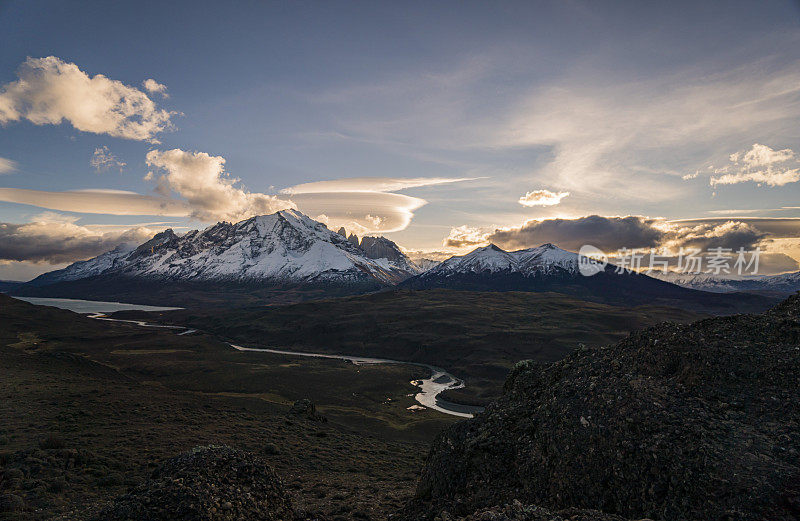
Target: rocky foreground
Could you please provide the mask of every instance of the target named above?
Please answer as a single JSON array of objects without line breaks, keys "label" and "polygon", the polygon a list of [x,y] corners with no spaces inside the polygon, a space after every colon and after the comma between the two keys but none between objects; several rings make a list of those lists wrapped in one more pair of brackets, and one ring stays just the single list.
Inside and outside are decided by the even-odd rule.
[{"label": "rocky foreground", "polygon": [[[413,505],[403,514],[406,519],[522,520],[557,519],[619,519],[585,512],[551,514],[540,509],[595,509],[628,519],[685,520],[800,520],[800,294],[762,315],[744,315],[704,320],[690,325],[664,324],[635,333],[613,346],[579,350],[557,364],[519,363],[507,381],[503,397],[475,420],[456,424],[437,439],[428,458]],[[502,506],[516,503],[520,507],[505,514]]]},{"label": "rocky foreground", "polygon": [[[666,323],[634,334],[613,346],[580,350],[553,364],[519,363],[509,377],[503,397],[475,419],[457,424],[439,436],[432,448],[418,486],[416,499],[391,519],[450,521],[620,521],[649,519],[661,521],[798,521],[800,517],[800,294],[764,314],[708,319],[688,325]],[[246,452],[225,448],[204,448],[167,461],[147,481],[107,506],[98,520],[256,520],[329,519],[294,510],[279,480],[265,462]]]},{"label": "rocky foreground", "polygon": [[176,457],[165,462],[154,472],[150,479],[116,501],[101,512],[95,521],[191,521],[207,519],[220,520],[286,521],[297,518],[282,484],[266,462],[250,453],[226,447],[202,447]]}]

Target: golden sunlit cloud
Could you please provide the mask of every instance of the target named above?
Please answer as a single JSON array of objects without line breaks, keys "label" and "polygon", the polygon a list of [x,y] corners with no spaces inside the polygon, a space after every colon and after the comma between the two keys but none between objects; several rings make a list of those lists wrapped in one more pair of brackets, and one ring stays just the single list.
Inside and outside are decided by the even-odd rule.
[{"label": "golden sunlit cloud", "polygon": [[43,58],[28,58],[18,69],[18,80],[4,85],[0,90],[0,123],[4,124],[25,119],[36,125],[57,125],[66,120],[77,130],[116,137],[154,142],[156,134],[171,127],[171,113],[158,107],[144,92],[99,74],[91,77],[74,63],[68,63],[54,56]]},{"label": "golden sunlit cloud", "polygon": [[569,192],[560,192],[556,193],[543,189],[528,192],[518,200],[519,204],[530,207],[537,206],[551,206],[559,204],[562,199],[570,195]]},{"label": "golden sunlit cloud", "polygon": [[191,211],[189,215],[201,221],[217,221],[224,220],[237,221],[257,215],[273,213],[280,210],[294,208],[294,204],[271,195],[250,192],[241,187],[239,179],[230,177],[224,169],[225,159],[220,156],[212,156],[203,152],[189,152],[178,149],[164,151],[154,150],[147,153],[146,158],[147,165],[164,173],[157,175],[151,171],[144,179],[157,181],[156,191],[162,196],[167,197],[174,193],[185,199]]}]

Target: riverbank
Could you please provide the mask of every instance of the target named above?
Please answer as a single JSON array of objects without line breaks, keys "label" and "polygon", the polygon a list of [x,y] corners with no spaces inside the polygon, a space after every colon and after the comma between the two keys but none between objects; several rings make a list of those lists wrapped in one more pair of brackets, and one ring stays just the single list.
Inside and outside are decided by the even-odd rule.
[{"label": "riverbank", "polygon": [[[413,380],[409,382],[421,390],[415,394],[416,401],[426,408],[462,418],[469,418],[482,411],[483,407],[455,403],[442,399],[438,396],[445,391],[465,388],[464,382],[442,369],[428,364],[388,359],[346,355],[337,355],[265,348],[245,347],[228,343],[231,347],[239,351],[260,352],[307,358],[321,358],[347,361],[356,365],[373,364],[406,365],[425,368],[431,372],[431,377]],[[126,323],[142,327],[175,330],[181,330],[180,335],[195,333],[197,329],[167,324],[160,324],[143,320],[108,317],[107,313],[121,311],[141,311],[145,312],[162,311],[173,311],[181,308],[158,307],[126,303],[81,300],[75,299],[26,297],[13,297],[37,305],[51,306],[85,314],[90,318],[109,322]],[[410,415],[416,409],[409,409]]]}]

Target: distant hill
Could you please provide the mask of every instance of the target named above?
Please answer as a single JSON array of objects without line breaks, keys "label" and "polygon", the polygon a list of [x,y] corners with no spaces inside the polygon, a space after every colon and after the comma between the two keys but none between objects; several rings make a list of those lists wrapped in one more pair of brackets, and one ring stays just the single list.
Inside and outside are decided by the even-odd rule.
[{"label": "distant hill", "polygon": [[23,285],[25,282],[17,281],[10,281],[0,280],[0,293],[8,293]]},{"label": "distant hill", "polygon": [[685,287],[698,290],[722,293],[746,291],[782,294],[788,295],[800,290],[800,271],[768,276],[757,276],[735,277],[705,273],[694,274],[672,273],[663,274],[655,272],[654,277]]},{"label": "distant hill", "polygon": [[777,301],[763,296],[743,294],[720,295],[689,289],[644,275],[626,272],[617,273],[616,267],[611,265],[591,276],[583,276],[579,267],[581,256],[576,253],[563,250],[551,244],[545,244],[539,247],[508,252],[494,245],[479,248],[463,256],[451,257],[429,270],[400,282],[399,287],[409,289],[424,289],[441,288],[472,291],[517,291],[562,293],[593,301],[619,305],[660,304],[718,313],[762,311]]}]

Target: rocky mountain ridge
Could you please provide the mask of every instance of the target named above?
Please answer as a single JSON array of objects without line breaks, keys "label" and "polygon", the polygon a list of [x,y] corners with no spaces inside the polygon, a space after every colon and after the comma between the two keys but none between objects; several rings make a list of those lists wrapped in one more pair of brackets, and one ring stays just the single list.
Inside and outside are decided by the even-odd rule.
[{"label": "rocky mountain ridge", "polygon": [[727,313],[739,311],[762,311],[775,301],[762,296],[741,294],[721,295],[686,288],[641,274],[618,269],[613,265],[598,266],[589,277],[581,271],[581,265],[585,268],[587,259],[577,253],[564,250],[548,242],[538,247],[508,252],[492,244],[475,250],[465,255],[452,257],[422,273],[402,281],[399,286],[406,289],[429,289],[440,288],[473,291],[511,291],[564,293],[587,300],[617,305],[663,304],[718,313]]},{"label": "rocky mountain ridge", "polygon": [[61,270],[44,274],[30,283],[36,286],[110,275],[132,278],[201,281],[280,283],[292,282],[345,284],[371,282],[377,285],[392,285],[420,271],[390,240],[381,237],[365,240],[366,247],[362,249],[355,238],[355,243],[329,230],[322,224],[294,210],[285,210],[273,214],[254,217],[237,223],[220,222],[201,231],[195,230],[179,237],[170,228],[135,248],[123,246],[89,260],[75,263]]}]

